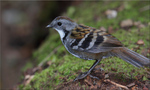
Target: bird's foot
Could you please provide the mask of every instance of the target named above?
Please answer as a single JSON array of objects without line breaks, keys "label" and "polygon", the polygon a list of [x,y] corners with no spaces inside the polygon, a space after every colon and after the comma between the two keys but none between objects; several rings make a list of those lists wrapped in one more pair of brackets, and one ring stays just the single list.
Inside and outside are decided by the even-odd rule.
[{"label": "bird's foot", "polygon": [[88,75],[92,78],[94,79],[101,80],[97,77],[92,75]]},{"label": "bird's foot", "polygon": [[77,77],[73,80],[75,81],[81,79],[82,79],[88,75],[89,73],[90,72],[86,72],[82,73]]},{"label": "bird's foot", "polygon": [[[82,73],[77,77],[74,79],[74,81],[85,78],[89,73],[87,72],[83,72],[85,73]],[[92,78],[100,80],[99,79],[99,78],[95,76],[91,75],[88,75]]]}]

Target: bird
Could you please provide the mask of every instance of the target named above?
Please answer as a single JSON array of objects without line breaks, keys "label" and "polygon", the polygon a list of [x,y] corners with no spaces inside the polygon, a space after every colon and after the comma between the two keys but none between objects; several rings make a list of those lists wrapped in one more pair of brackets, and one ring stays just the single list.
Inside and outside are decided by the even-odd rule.
[{"label": "bird", "polygon": [[74,80],[74,81],[85,78],[85,77],[91,73],[91,72],[100,61],[104,58],[106,58],[112,56],[116,56],[138,68],[146,66],[150,67],[150,59],[131,50],[127,48],[115,37],[103,30],[81,24],[78,24],[74,21],[68,17],[64,16],[57,16],[52,22],[45,27],[50,28],[52,28],[56,30],[59,33],[61,41],[69,53],[70,53],[76,57],[87,60],[95,60],[94,64],[93,64],[87,72],[82,73],[77,77]]}]

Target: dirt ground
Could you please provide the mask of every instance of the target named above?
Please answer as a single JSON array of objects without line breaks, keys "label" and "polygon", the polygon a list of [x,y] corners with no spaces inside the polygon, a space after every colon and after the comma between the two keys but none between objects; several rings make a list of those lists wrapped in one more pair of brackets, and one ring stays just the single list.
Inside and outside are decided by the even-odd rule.
[{"label": "dirt ground", "polygon": [[[89,89],[92,90],[150,90],[150,82],[149,80],[143,81],[142,82],[143,76],[137,76],[136,79],[130,78],[124,78],[124,80],[120,77],[122,77],[120,73],[119,75],[115,73],[106,73],[103,71],[99,69],[96,70],[93,70],[90,75],[89,75],[85,78],[80,80],[74,81],[73,80],[69,82],[65,82],[60,85],[59,85],[55,88],[58,90],[62,89],[60,90],[86,90],[84,89],[89,90]],[[91,77],[91,75],[94,76],[98,77],[99,79]],[[63,78],[64,82],[66,79],[67,78]],[[99,67],[98,65],[97,67]]]}]

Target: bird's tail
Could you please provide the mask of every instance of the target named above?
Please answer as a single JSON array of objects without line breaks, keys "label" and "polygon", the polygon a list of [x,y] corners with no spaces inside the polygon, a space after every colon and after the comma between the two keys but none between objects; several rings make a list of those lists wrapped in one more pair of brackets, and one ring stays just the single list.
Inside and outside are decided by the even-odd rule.
[{"label": "bird's tail", "polygon": [[150,59],[147,58],[129,49],[124,47],[120,47],[122,48],[119,48],[112,50],[111,54],[115,56],[117,56],[127,62],[137,67],[141,67],[146,66],[150,67]]}]

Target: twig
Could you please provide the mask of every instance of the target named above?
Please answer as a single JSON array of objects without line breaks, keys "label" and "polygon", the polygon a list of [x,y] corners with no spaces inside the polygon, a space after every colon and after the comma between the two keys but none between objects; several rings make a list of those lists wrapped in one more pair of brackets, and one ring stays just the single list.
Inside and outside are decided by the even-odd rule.
[{"label": "twig", "polygon": [[115,83],[115,82],[109,80],[109,79],[105,79],[107,80],[104,80],[104,82],[108,82],[117,86],[123,88],[127,90],[129,90],[129,88],[120,84]]},{"label": "twig", "polygon": [[133,83],[128,84],[127,87],[131,87],[135,85],[134,81]]},{"label": "twig", "polygon": [[85,79],[84,81],[88,84],[88,85],[93,86],[93,84]]},{"label": "twig", "polygon": [[29,84],[33,78],[35,76],[33,75],[27,75],[25,76],[25,80],[24,84],[25,86]]},{"label": "twig", "polygon": [[150,76],[150,73],[147,69],[146,71]]}]

